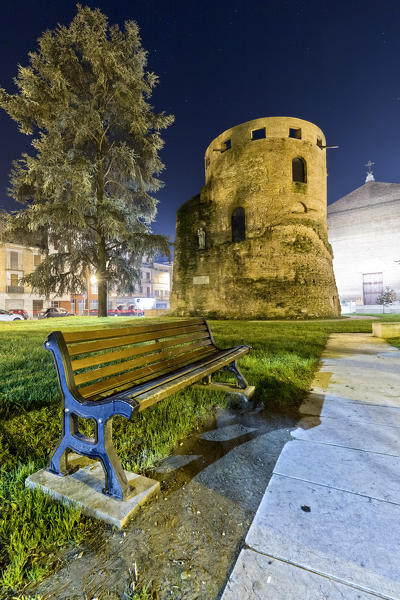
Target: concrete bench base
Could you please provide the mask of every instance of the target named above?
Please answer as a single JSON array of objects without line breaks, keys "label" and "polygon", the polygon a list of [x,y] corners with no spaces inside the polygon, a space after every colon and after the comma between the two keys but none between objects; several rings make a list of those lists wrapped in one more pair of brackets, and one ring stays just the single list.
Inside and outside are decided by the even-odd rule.
[{"label": "concrete bench base", "polygon": [[382,322],[378,323],[372,323],[372,332],[375,337],[385,338],[400,337],[400,322]]},{"label": "concrete bench base", "polygon": [[123,501],[107,495],[102,492],[104,485],[104,472],[99,462],[93,462],[65,477],[61,477],[44,469],[40,470],[28,477],[25,481],[25,486],[32,489],[38,488],[56,500],[64,504],[70,504],[81,509],[83,513],[91,517],[98,519],[122,529],[138,508],[145,501],[154,493],[159,490],[160,482],[126,471],[125,474],[132,488],[132,494],[128,499]]}]

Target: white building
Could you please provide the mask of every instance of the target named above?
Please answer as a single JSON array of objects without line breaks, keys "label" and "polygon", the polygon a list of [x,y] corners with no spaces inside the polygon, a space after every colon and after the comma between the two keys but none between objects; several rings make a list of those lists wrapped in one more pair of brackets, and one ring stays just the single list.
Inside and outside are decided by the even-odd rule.
[{"label": "white building", "polygon": [[[343,312],[363,311],[370,312],[377,310],[382,311],[382,307],[376,304],[377,297],[387,288],[393,289],[400,301],[400,264],[395,261],[400,261],[400,184],[392,183],[376,182],[371,171],[368,171],[365,184],[328,206],[328,234],[334,255],[333,264],[336,281]],[[399,305],[394,309],[399,312]]]},{"label": "white building", "polygon": [[114,309],[121,304],[128,304],[133,303],[146,310],[151,309],[169,309],[169,304],[172,280],[172,272],[173,266],[171,262],[158,262],[147,259],[143,259],[140,270],[141,272],[140,282],[136,284],[134,294],[130,295],[118,295],[112,292],[109,295],[110,308]]}]

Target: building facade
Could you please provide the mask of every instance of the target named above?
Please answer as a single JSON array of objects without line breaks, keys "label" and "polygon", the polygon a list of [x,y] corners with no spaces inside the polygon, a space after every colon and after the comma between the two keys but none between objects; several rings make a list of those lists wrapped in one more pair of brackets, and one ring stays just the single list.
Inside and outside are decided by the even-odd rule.
[{"label": "building facade", "polygon": [[382,309],[376,304],[377,299],[386,288],[393,289],[400,300],[400,264],[395,261],[400,261],[400,184],[394,183],[376,182],[369,171],[365,184],[328,206],[328,233],[334,256],[333,264],[340,300],[344,311],[360,310],[364,307]]},{"label": "building facade", "polygon": [[0,243],[0,308],[8,310],[13,309],[21,309],[26,310],[31,318],[36,317],[42,308],[46,308],[52,305],[64,307],[69,310],[70,305],[68,297],[59,298],[54,300],[47,300],[43,297],[36,294],[32,294],[29,287],[21,284],[21,278],[25,275],[29,274],[39,265],[42,258],[42,251],[40,247],[30,246],[25,246],[20,244],[8,242]]},{"label": "building facade", "polygon": [[205,153],[205,185],[199,194],[180,207],[177,214],[174,271],[171,308],[178,315],[202,315],[237,318],[290,318],[336,316],[340,310],[332,266],[332,255],[327,235],[326,154],[325,136],[317,126],[304,120],[287,117],[272,117],[253,120],[227,130],[212,141]]},{"label": "building facade", "polygon": [[[31,273],[40,263],[42,259],[42,248],[34,246],[26,246],[15,243],[4,242],[0,244],[0,308],[8,310],[15,309],[21,309],[26,310],[31,318],[36,318],[42,309],[52,306],[61,307],[75,314],[80,315],[97,313],[98,300],[96,279],[88,274],[86,291],[79,295],[53,296],[49,298],[32,293],[29,287],[21,284],[21,278]],[[139,307],[145,309],[168,309],[169,305],[172,275],[172,263],[166,263],[143,260],[141,267],[141,280],[136,286],[135,293],[130,296],[121,296],[111,291],[109,295],[109,310],[115,309],[119,304],[135,303]]]},{"label": "building facade", "polygon": [[[131,294],[118,294],[114,290],[110,290],[108,296],[108,310],[111,312],[120,306],[126,307],[133,305],[143,310],[160,309],[169,309],[170,295],[173,268],[172,263],[151,261],[148,259],[143,259],[140,269],[140,280],[135,286],[135,291]],[[71,311],[75,314],[80,315],[97,313],[98,305],[98,291],[96,278],[88,272],[87,284],[85,293],[71,296]]]}]

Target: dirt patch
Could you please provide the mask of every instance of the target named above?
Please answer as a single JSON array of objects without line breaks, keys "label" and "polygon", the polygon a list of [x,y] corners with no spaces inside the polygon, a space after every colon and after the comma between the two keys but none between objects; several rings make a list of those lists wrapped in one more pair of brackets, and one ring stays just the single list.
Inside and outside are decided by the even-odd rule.
[{"label": "dirt patch", "polygon": [[45,600],[83,600],[128,599],[136,569],[140,583],[149,583],[158,600],[215,600],[220,594],[245,538],[247,531],[264,493],[278,457],[298,419],[297,415],[250,407],[240,410],[225,410],[210,418],[207,429],[209,434],[197,434],[181,443],[173,456],[147,474],[161,481],[161,494],[146,504],[122,533],[102,525],[89,544],[63,553],[59,570],[34,590]]}]

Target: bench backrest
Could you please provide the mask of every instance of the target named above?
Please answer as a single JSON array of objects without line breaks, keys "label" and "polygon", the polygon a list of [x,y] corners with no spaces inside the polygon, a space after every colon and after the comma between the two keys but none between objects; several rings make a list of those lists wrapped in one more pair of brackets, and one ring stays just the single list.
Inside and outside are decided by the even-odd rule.
[{"label": "bench backrest", "polygon": [[194,318],[183,321],[161,322],[156,324],[97,329],[88,329],[78,332],[56,332],[65,369],[72,375],[74,385],[85,400],[97,400],[110,394],[115,390],[122,390],[181,368],[217,352],[212,336],[206,321],[202,318]]}]

